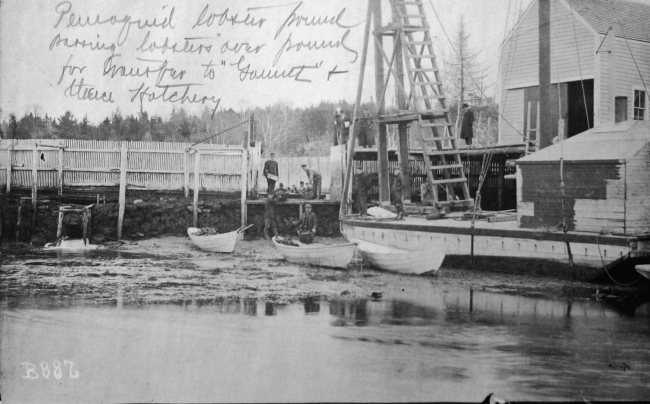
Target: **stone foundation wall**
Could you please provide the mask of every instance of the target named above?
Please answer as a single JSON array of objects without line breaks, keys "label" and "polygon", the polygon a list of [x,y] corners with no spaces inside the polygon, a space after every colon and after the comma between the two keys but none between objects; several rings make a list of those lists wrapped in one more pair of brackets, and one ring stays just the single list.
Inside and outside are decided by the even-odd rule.
[{"label": "stone foundation wall", "polygon": [[[192,226],[193,218],[192,208],[193,198],[186,198],[182,196],[140,192],[127,198],[123,224],[123,239],[129,240],[155,237],[164,235],[185,236],[188,228]],[[37,205],[35,216],[33,205],[28,201],[21,203],[19,198],[26,195],[13,194],[0,194],[0,239],[7,241],[18,241],[41,245],[56,240],[59,206],[64,205],[88,205],[93,202],[64,200],[56,196],[49,197],[49,203]],[[241,213],[240,200],[218,196],[204,196],[199,201],[198,226],[216,228],[221,232],[227,232],[239,228],[241,224]],[[113,201],[97,205],[92,208],[92,218],[88,226],[88,235],[92,243],[99,244],[117,240],[117,228],[119,205]],[[339,235],[338,206],[314,206],[314,211],[319,217],[318,236]],[[279,203],[275,206],[277,229],[285,235],[295,234],[295,227],[288,225],[289,220],[298,220],[298,206]],[[248,209],[248,223],[255,225],[245,233],[251,238],[263,236],[264,220],[264,205],[250,205]],[[64,217],[64,235],[74,238],[82,238],[82,214],[66,213]]]}]

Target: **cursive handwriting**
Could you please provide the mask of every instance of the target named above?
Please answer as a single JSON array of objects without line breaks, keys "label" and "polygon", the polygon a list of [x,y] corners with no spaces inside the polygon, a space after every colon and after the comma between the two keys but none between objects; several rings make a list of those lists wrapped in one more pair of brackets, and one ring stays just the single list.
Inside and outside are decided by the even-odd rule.
[{"label": "cursive handwriting", "polygon": [[[87,48],[93,51],[98,50],[108,50],[114,52],[117,46],[113,43],[107,44],[103,42],[95,41],[96,42],[91,41],[81,40],[76,38],[73,40],[66,38],[62,38],[61,34],[57,34],[51,42],[49,48],[51,52],[56,46],[57,48],[60,44],[69,48],[75,48],[79,47],[83,49]],[[99,38],[99,35],[96,36]]]},{"label": "cursive handwriting", "polygon": [[263,44],[255,46],[251,45],[247,42],[243,42],[239,43],[239,42],[232,44],[227,40],[222,46],[220,50],[221,54],[228,52],[239,53],[243,48],[246,53],[253,53],[257,54],[267,44]]},{"label": "cursive handwriting", "polygon": [[[153,90],[152,88],[143,83],[137,88],[127,90],[132,93],[131,103],[139,97],[141,104],[145,99],[150,102],[157,100],[161,100],[165,102],[185,104],[186,102],[191,103],[200,103],[204,104],[208,101],[210,101],[215,105],[212,114],[213,118],[220,103],[221,99],[213,96],[205,96],[197,98],[197,94],[189,95],[190,89],[194,86],[202,86],[202,84],[196,83],[186,83],[170,85],[156,85]],[[184,92],[181,95],[176,89],[181,89],[184,88]],[[154,89],[162,89],[162,92],[155,92]]]},{"label": "cursive handwriting", "polygon": [[63,67],[61,73],[60,77],[57,83],[58,86],[61,83],[66,72],[68,72],[69,75],[73,75],[77,72],[81,74],[86,68],[86,66],[81,67],[75,66],[70,65],[70,60],[71,62],[73,56],[71,54],[69,58],[69,59]]},{"label": "cursive handwriting", "polygon": [[[121,29],[117,39],[117,43],[120,47],[125,42],[128,37],[131,26],[134,25],[139,29],[150,28],[175,29],[173,20],[175,9],[173,6],[169,12],[169,15],[159,22],[156,17],[151,21],[148,19],[134,19],[127,14],[120,18],[115,15],[103,18],[98,13],[94,18],[78,16],[71,12],[72,8],[72,2],[68,1],[63,1],[55,6],[55,11],[60,15],[54,27],[57,29],[67,15],[68,17],[66,28],[77,27],[90,27],[98,25],[121,25]],[[167,6],[162,7],[164,10]]]},{"label": "cursive handwriting", "polygon": [[220,27],[226,23],[230,22],[232,26],[241,25],[261,28],[266,20],[263,18],[257,19],[249,13],[243,19],[239,18],[239,13],[231,14],[229,8],[227,8],[221,13],[209,13],[208,16],[209,5],[206,5],[199,16],[196,23],[192,27],[193,29],[200,26],[205,26],[210,27],[216,20]]},{"label": "cursive handwriting", "polygon": [[115,54],[108,57],[104,62],[103,76],[110,75],[111,79],[119,75],[121,77],[150,77],[150,75],[156,74],[155,85],[161,85],[163,79],[167,76],[174,80],[182,80],[187,72],[181,69],[180,71],[172,67],[168,67],[168,60],[152,60],[137,58],[138,61],[150,63],[158,63],[161,65],[156,68],[152,68],[148,66],[141,70],[139,67],[134,68],[132,67],[127,69],[124,65],[113,65],[114,59],[121,57],[121,54]]},{"label": "cursive handwriting", "polygon": [[304,48],[308,50],[312,50],[333,49],[342,47],[347,51],[355,55],[354,60],[350,62],[353,63],[357,60],[358,55],[357,51],[346,46],[345,41],[350,33],[350,29],[347,29],[340,40],[336,41],[331,41],[321,40],[292,42],[292,34],[290,33],[287,39],[277,52],[272,65],[275,66],[282,56],[284,52],[294,50],[298,52]]},{"label": "cursive handwriting", "polygon": [[75,77],[70,85],[65,89],[64,94],[67,97],[75,97],[80,100],[97,101],[107,102],[110,103],[114,103],[113,95],[112,92],[101,92],[95,89],[93,84],[85,84],[83,76],[77,84]]},{"label": "cursive handwriting", "polygon": [[239,72],[239,76],[240,81],[251,80],[249,81],[263,79],[263,80],[276,79],[281,79],[292,78],[296,81],[303,82],[313,82],[310,80],[305,78],[301,78],[301,76],[306,69],[318,69],[322,66],[323,62],[321,61],[311,66],[304,65],[291,67],[288,71],[287,69],[281,70],[276,69],[272,70],[261,69],[263,70],[252,69],[250,63],[245,64],[245,56],[241,56],[238,62],[229,64],[232,66],[236,66]]},{"label": "cursive handwriting", "polygon": [[350,26],[341,24],[341,20],[346,12],[346,8],[344,8],[335,16],[306,16],[295,14],[303,4],[301,0],[296,6],[276,32],[274,39],[277,39],[285,27],[289,27],[293,25],[297,28],[301,24],[308,26],[337,25],[339,28],[348,29],[354,27],[362,23],[358,23]]},{"label": "cursive handwriting", "polygon": [[185,42],[181,45],[177,43],[170,44],[168,37],[165,37],[165,41],[161,44],[156,43],[155,41],[149,42],[151,33],[149,30],[140,45],[136,49],[136,51],[147,52],[153,52],[159,50],[164,54],[167,50],[173,53],[196,53],[200,54],[203,52],[210,53],[212,49],[212,45],[207,45],[201,44],[195,45],[192,41],[211,39],[210,37],[189,37],[183,38]]}]

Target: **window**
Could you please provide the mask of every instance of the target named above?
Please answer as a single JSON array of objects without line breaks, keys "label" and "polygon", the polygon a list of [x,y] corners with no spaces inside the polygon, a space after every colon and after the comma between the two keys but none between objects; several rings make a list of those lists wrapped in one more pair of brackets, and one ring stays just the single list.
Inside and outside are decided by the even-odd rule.
[{"label": "window", "polygon": [[646,102],[646,95],[645,91],[641,90],[634,90],[634,120],[644,120],[645,116]]}]

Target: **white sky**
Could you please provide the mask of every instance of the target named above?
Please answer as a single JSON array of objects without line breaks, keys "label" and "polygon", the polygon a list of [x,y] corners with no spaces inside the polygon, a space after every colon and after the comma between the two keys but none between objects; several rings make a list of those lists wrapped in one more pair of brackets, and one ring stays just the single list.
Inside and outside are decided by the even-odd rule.
[{"label": "white sky", "polygon": [[[340,41],[348,29],[333,25],[286,27],[276,35],[283,22],[299,4],[293,0],[241,0],[237,1],[155,0],[96,1],[84,0],[5,0],[0,7],[0,104],[3,120],[12,112],[19,117],[37,107],[41,113],[59,117],[68,109],[79,119],[86,114],[96,124],[118,108],[125,114],[136,114],[140,107],[140,98],[131,99],[141,85],[160,95],[164,88],[156,88],[156,72],[144,77],[111,77],[102,73],[112,51],[77,47],[51,46],[57,35],[71,44],[77,39],[93,43],[116,44],[113,65],[155,70],[166,60],[167,67],[186,72],[182,77],[171,78],[169,70],[159,83],[166,85],[182,85],[176,89],[182,94],[188,87],[190,96],[220,98],[220,107],[238,110],[251,106],[262,106],[277,102],[288,102],[296,106],[307,106],[325,100],[354,102],[359,74],[360,56],[354,61],[356,52],[361,53],[367,0],[304,0],[296,12],[300,15],[333,18],[342,13],[339,24],[352,27],[344,42],[349,49],[302,50],[291,49],[284,52],[274,67],[273,60],[289,37],[294,41]],[[470,37],[470,46],[481,51],[480,59],[488,68],[492,96],[495,90],[499,45],[503,39],[506,26],[511,27],[517,13],[527,7],[531,0],[432,0],[446,30],[451,35],[456,31],[460,14],[464,15]],[[288,71],[294,66],[321,64],[318,69],[305,69],[300,77],[312,83],[287,79],[240,81],[236,63],[245,52],[219,52],[226,40],[230,43],[245,42],[263,46],[257,54],[246,55],[244,64],[259,69]],[[185,45],[185,38],[204,38],[190,41],[196,45],[212,46],[211,52],[193,53],[136,51],[150,31],[149,42]],[[226,9],[243,21],[249,11],[254,20],[266,19],[260,28],[226,23],[220,27],[217,17],[210,27],[205,24],[194,27],[206,6],[208,15],[221,14]],[[451,50],[428,1],[424,0],[436,52],[449,55]],[[142,107],[151,114],[168,115],[174,105],[196,113],[204,108],[201,104],[175,104],[159,100],[147,101],[146,97]],[[111,95],[112,102],[81,100],[69,88],[73,82],[78,85],[83,78],[84,84]],[[131,23],[127,35],[120,35],[124,18],[162,21],[169,16],[173,7],[172,28],[139,28]],[[369,49],[364,100],[374,98],[373,47]],[[71,18],[75,21],[89,17],[93,22],[97,14],[105,24],[88,27],[68,27]],[[214,63],[214,79],[204,78],[205,64]],[[336,67],[349,73],[332,75],[328,82],[328,73]],[[384,20],[388,17],[387,1],[384,1]],[[211,110],[216,105],[209,100],[206,104]],[[263,9],[247,10],[247,8],[268,7]],[[109,20],[113,15],[115,24],[111,25]]]}]

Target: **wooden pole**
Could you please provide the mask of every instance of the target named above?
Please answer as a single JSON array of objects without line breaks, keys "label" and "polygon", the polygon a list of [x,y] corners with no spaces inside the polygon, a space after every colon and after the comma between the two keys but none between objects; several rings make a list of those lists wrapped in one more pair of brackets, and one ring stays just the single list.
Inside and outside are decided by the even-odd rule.
[{"label": "wooden pole", "polygon": [[186,150],[183,155],[183,159],[184,181],[184,194],[186,198],[189,197],[189,151]]},{"label": "wooden pole", "polygon": [[246,226],[247,222],[247,210],[246,199],[247,193],[248,163],[248,150],[243,148],[242,152],[241,175],[241,225],[242,227]]},{"label": "wooden pole", "polygon": [[37,198],[38,174],[39,159],[38,148],[35,140],[34,142],[32,154],[32,191],[31,196],[34,207],[36,210]]},{"label": "wooden pole", "polygon": [[12,172],[13,155],[14,141],[12,138],[8,147],[7,154],[8,152],[8,162],[6,170],[7,170],[7,175],[6,192],[9,193],[11,192]]},{"label": "wooden pole", "polygon": [[537,135],[538,149],[541,149],[551,145],[555,124],[551,114],[552,109],[551,84],[551,37],[550,26],[551,8],[550,4],[551,0],[539,0],[538,8],[539,16],[539,98],[543,115],[540,121],[541,126],[537,128],[536,135]]},{"label": "wooden pole", "polygon": [[533,102],[529,101],[527,107],[527,120],[525,134],[525,154],[527,155],[529,152],[530,143],[531,121],[531,111],[532,103]]},{"label": "wooden pole", "polygon": [[505,165],[506,157],[504,156],[498,160],[498,174],[497,181],[498,191],[497,210],[503,210],[503,194],[505,169]]},{"label": "wooden pole", "polygon": [[87,214],[88,214],[87,210],[84,210],[83,214],[82,212],[83,228],[83,233],[82,238],[85,246],[86,243],[87,245],[87,232],[88,218]]},{"label": "wooden pole", "polygon": [[64,182],[63,174],[64,154],[64,147],[63,142],[62,140],[59,144],[58,159],[58,195],[62,195],[63,188]]},{"label": "wooden pole", "polygon": [[[406,123],[400,123],[398,126],[398,140],[400,167],[404,180],[404,186],[403,195],[405,200],[410,201],[411,195],[411,178],[409,164],[409,146],[408,127]],[[396,76],[396,90],[398,109],[404,111],[407,107],[405,95],[401,89],[404,85],[404,69],[402,44],[400,35],[396,33],[394,37],[395,45],[395,55],[394,68]],[[395,21],[398,17],[393,15]]]},{"label": "wooden pole", "polygon": [[608,44],[609,51],[608,68],[609,66],[608,78],[608,82],[609,100],[608,105],[609,109],[608,122],[615,122],[615,99],[617,94],[616,91],[616,70],[615,47],[615,35],[612,27],[610,27],[608,31],[607,39],[608,39],[607,46]]},{"label": "wooden pole", "polygon": [[126,193],[127,180],[128,158],[128,151],[127,142],[121,142],[121,163],[120,167],[119,198],[119,202],[118,225],[117,234],[118,240],[122,240],[122,229],[125,209]]},{"label": "wooden pole", "polygon": [[352,126],[350,129],[351,134],[348,145],[348,158],[344,186],[340,208],[340,216],[341,216],[347,213],[351,179],[354,151],[355,146],[356,128],[355,130],[357,114],[361,101],[365,69],[372,16],[372,9],[369,3],[373,0],[369,0],[366,19],[363,47],[362,50],[360,64],[360,74],[357,86],[357,91],[355,104],[355,108],[353,113]]},{"label": "wooden pole", "polygon": [[197,149],[195,155],[194,179],[193,200],[193,227],[197,227],[198,221],[198,202],[200,183],[200,163],[201,157],[200,150]]},{"label": "wooden pole", "polygon": [[254,122],[254,113],[250,113],[249,117],[248,140],[247,147],[245,148],[249,148],[251,146],[251,142],[255,142]]},{"label": "wooden pole", "polygon": [[[387,130],[386,124],[379,122],[378,141],[377,149],[378,153],[379,196],[379,202],[390,202],[388,159]],[[382,52],[383,46],[383,37],[381,32],[374,33],[374,42],[379,45],[375,47],[375,91],[377,100],[383,99],[384,88],[384,68]],[[380,28],[382,23],[381,0],[371,0],[372,11],[373,15],[373,26],[377,32]],[[385,115],[385,100],[378,107],[378,115]]]},{"label": "wooden pole", "polygon": [[57,233],[56,239],[58,240],[62,237],[63,231],[63,223],[64,213],[60,208],[58,216],[58,220]]}]

